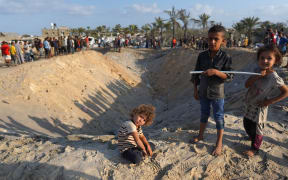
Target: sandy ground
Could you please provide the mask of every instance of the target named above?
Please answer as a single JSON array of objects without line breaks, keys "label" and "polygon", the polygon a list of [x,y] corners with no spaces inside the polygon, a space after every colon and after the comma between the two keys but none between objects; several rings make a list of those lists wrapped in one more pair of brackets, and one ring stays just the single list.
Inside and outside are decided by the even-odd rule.
[{"label": "sandy ground", "polygon": [[[193,136],[197,135],[199,123],[199,102],[193,99],[193,88],[190,79],[189,71],[194,68],[199,51],[188,49],[180,48],[172,50],[125,49],[120,53],[103,50],[99,52],[91,51],[80,52],[73,55],[63,56],[8,68],[2,67],[0,73],[1,94],[0,95],[0,179],[124,179],[265,179],[287,179],[288,155],[288,110],[287,99],[270,107],[268,121],[266,125],[264,141],[259,154],[252,158],[247,158],[241,154],[251,145],[242,126],[243,111],[244,83],[247,76],[236,76],[233,82],[226,84],[225,127],[223,154],[217,158],[211,155],[216,139],[216,132],[214,120],[210,119],[205,135],[205,139],[196,145],[189,142]],[[153,125],[144,129],[144,133],[155,146],[154,157],[145,159],[139,166],[129,164],[121,158],[117,149],[117,141],[115,137],[120,123],[129,118],[129,113],[132,108],[143,103],[149,103],[155,105],[157,109],[157,116]],[[228,53],[233,57],[233,65],[235,70],[251,71],[255,65],[255,52],[244,49],[228,49]],[[277,71],[288,83],[288,71],[277,67]]]}]

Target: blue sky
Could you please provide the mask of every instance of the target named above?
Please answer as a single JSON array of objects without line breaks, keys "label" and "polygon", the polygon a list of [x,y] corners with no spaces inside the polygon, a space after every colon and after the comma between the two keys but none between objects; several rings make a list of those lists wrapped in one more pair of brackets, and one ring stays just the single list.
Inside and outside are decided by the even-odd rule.
[{"label": "blue sky", "polygon": [[233,23],[235,23],[245,17],[254,16],[259,17],[261,21],[268,20],[275,22],[288,22],[288,0],[282,0],[273,1],[269,0],[195,0],[141,0],[54,0],[0,0],[0,17],[1,21],[0,32],[16,32],[20,34],[41,34],[41,28],[46,27],[50,27],[50,22],[55,22],[58,26],[79,27],[85,27],[89,26],[93,28],[100,25],[104,25],[112,27],[118,24],[125,26],[132,24],[136,24],[140,27],[144,24],[153,22],[156,17],[169,18],[163,11],[168,10],[173,6],[177,9],[185,9],[189,10],[193,18],[197,18],[201,13],[208,13],[215,22],[220,22],[227,27],[231,27]]}]

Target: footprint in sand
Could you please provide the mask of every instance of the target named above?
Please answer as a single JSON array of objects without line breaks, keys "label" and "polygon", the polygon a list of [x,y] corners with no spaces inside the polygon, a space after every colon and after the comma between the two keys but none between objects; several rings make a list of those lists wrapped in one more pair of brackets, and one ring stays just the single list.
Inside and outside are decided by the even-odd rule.
[{"label": "footprint in sand", "polygon": [[206,145],[202,144],[197,143],[199,144],[195,144],[193,145],[194,151],[198,154],[202,154],[207,153],[207,149]]}]

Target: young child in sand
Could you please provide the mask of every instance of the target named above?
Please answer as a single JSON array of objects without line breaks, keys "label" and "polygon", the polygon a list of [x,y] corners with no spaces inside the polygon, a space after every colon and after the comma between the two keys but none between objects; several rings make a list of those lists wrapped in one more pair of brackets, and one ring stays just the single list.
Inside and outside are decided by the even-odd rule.
[{"label": "young child in sand", "polygon": [[118,133],[118,147],[121,153],[122,157],[135,164],[136,164],[140,163],[143,158],[143,156],[148,156],[146,155],[152,156],[152,150],[149,144],[142,131],[141,126],[145,125],[146,126],[151,125],[155,116],[155,107],[151,105],[147,105],[143,104],[133,109],[130,115],[131,116],[131,120],[127,121],[124,122],[121,126]]},{"label": "young child in sand", "polygon": [[[211,104],[213,108],[214,120],[216,121],[217,135],[216,147],[212,153],[212,154],[217,156],[221,154],[222,150],[222,142],[224,130],[224,83],[233,80],[233,74],[225,74],[220,71],[231,71],[232,58],[228,55],[221,49],[221,45],[225,43],[225,28],[220,25],[215,25],[209,29],[208,34],[208,45],[209,49],[205,51],[200,53],[197,60],[195,71],[204,71],[201,75],[197,74],[192,76],[192,81],[194,84],[194,97],[196,100],[200,100],[201,110],[200,128],[198,136],[193,139],[191,143],[196,143],[203,139],[204,130],[207,124],[210,114],[210,110]],[[198,91],[198,85],[200,86]]]},{"label": "young child in sand", "polygon": [[[245,84],[245,88],[249,88],[246,94],[245,102],[246,106],[244,118],[243,122],[246,133],[248,134],[251,141],[251,149],[243,153],[251,157],[258,151],[261,145],[263,137],[263,130],[266,120],[267,120],[268,106],[275,103],[288,97],[288,89],[284,82],[273,69],[274,64],[281,64],[282,56],[278,49],[275,45],[271,44],[260,48],[257,53],[257,58],[258,66],[255,71],[261,73],[261,75],[249,77]],[[275,89],[279,89],[281,93],[275,96]]]}]

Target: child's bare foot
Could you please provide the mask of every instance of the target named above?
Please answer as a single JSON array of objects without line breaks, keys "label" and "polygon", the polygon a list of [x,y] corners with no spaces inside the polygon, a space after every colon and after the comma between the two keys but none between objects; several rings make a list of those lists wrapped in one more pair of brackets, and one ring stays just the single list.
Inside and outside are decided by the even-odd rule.
[{"label": "child's bare foot", "polygon": [[253,157],[255,155],[256,151],[254,150],[250,150],[246,151],[243,153],[249,157]]},{"label": "child's bare foot", "polygon": [[191,143],[195,144],[193,143],[197,143],[202,140],[203,140],[203,136],[199,136],[199,135],[195,137],[191,140]]},{"label": "child's bare foot", "polygon": [[212,151],[212,155],[217,156],[221,155],[222,151],[222,145],[217,145],[213,152]]}]

